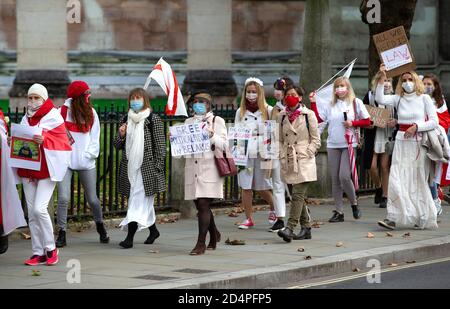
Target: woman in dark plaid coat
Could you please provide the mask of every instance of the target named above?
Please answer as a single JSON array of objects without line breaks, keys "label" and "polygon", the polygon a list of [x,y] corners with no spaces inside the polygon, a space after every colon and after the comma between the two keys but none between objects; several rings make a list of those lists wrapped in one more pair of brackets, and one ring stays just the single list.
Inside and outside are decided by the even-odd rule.
[{"label": "woman in dark plaid coat", "polygon": [[149,228],[150,234],[144,244],[152,244],[160,235],[155,224],[154,195],[166,190],[165,177],[165,162],[166,148],[164,128],[162,121],[157,115],[151,112],[149,96],[143,88],[136,88],[130,92],[128,100],[130,109],[128,113],[121,121],[118,134],[114,143],[116,148],[123,150],[119,169],[118,188],[119,193],[128,197],[128,207],[127,216],[120,224],[123,230],[129,230],[126,239],[119,244],[124,248],[132,248],[135,231]]}]

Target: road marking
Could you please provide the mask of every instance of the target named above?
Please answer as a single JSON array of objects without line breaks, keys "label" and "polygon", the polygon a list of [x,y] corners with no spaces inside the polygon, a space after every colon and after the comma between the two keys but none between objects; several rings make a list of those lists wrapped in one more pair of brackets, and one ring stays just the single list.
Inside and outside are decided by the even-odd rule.
[{"label": "road marking", "polygon": [[[286,289],[304,289],[319,286],[331,284],[338,283],[355,279],[366,277],[368,272],[358,274],[345,277],[334,279],[313,283],[308,284],[289,287]],[[439,259],[434,260],[415,263],[399,266],[390,267],[385,269],[382,269],[380,273],[384,273],[389,272],[405,269],[422,266],[446,262],[450,261],[450,257]]]}]

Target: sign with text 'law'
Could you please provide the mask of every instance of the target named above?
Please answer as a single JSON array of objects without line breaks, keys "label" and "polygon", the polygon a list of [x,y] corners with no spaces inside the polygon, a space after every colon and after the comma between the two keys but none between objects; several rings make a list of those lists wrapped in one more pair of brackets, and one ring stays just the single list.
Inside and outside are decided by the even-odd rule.
[{"label": "sign with text 'law'", "polygon": [[413,71],[416,69],[416,65],[406,33],[403,26],[401,26],[375,35],[374,34],[373,39],[381,60],[386,66],[387,77],[394,77],[406,72]]},{"label": "sign with text 'law'", "polygon": [[181,156],[186,155],[197,154],[206,152],[211,151],[211,146],[208,132],[202,127],[205,123],[196,123],[194,124],[180,125],[169,127],[170,132],[170,136],[171,152],[172,156]]}]

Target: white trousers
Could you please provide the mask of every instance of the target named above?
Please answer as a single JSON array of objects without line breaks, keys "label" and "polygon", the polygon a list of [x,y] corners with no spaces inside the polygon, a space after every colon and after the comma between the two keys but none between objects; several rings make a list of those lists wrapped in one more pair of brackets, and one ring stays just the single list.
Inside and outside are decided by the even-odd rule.
[{"label": "white trousers", "polygon": [[29,224],[31,235],[32,249],[33,255],[37,255],[41,256],[45,254],[46,251],[51,251],[55,249],[55,245],[52,222],[48,210],[48,205],[53,193],[56,183],[50,180],[50,178],[30,182],[28,178],[23,178],[23,186],[28,210]]},{"label": "white trousers", "polygon": [[285,192],[285,183],[281,179],[281,165],[279,160],[273,160],[272,180],[273,190],[273,200],[275,212],[277,218],[281,218],[285,217],[286,213]]}]

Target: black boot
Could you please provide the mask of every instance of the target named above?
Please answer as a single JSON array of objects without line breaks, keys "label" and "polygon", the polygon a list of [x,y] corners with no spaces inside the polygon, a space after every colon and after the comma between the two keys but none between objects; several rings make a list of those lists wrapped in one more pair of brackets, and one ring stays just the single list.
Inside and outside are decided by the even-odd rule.
[{"label": "black boot", "polygon": [[379,204],[379,208],[387,208],[387,197],[382,197],[381,203]]},{"label": "black boot", "polygon": [[108,236],[103,222],[96,222],[96,227],[98,234],[99,232],[100,238],[100,242],[103,243],[109,243],[109,238]]},{"label": "black boot", "polygon": [[329,222],[332,223],[344,222],[344,214],[341,214],[335,210],[333,211],[333,215],[329,220]]},{"label": "black boot", "polygon": [[361,217],[361,212],[358,206],[359,205],[353,205],[351,206],[352,210],[354,219],[360,219]]},{"label": "black boot", "polygon": [[8,249],[8,236],[0,236],[0,254],[4,254]]},{"label": "black boot", "polygon": [[377,204],[379,204],[381,202],[383,190],[382,191],[382,187],[375,189],[374,203]]},{"label": "black boot", "polygon": [[134,247],[133,246],[133,242],[134,236],[137,230],[138,225],[137,222],[133,222],[135,221],[128,223],[128,232],[127,236],[124,241],[120,242],[119,245],[124,248],[126,249]]},{"label": "black boot", "polygon": [[277,234],[279,237],[283,238],[284,241],[290,243],[294,236],[295,236],[292,230],[288,227],[287,227],[278,231]]},{"label": "black boot", "polygon": [[303,228],[302,226],[301,230],[298,235],[294,235],[293,239],[295,240],[299,240],[312,239],[311,232],[311,228]]},{"label": "black boot", "polygon": [[144,244],[153,244],[156,239],[160,236],[160,234],[156,227],[156,224],[153,224],[153,225],[149,227],[150,233],[148,237],[145,241]]},{"label": "black boot", "polygon": [[59,248],[66,246],[66,231],[65,231],[62,229],[60,229],[58,233],[58,236],[55,242],[56,247]]}]

